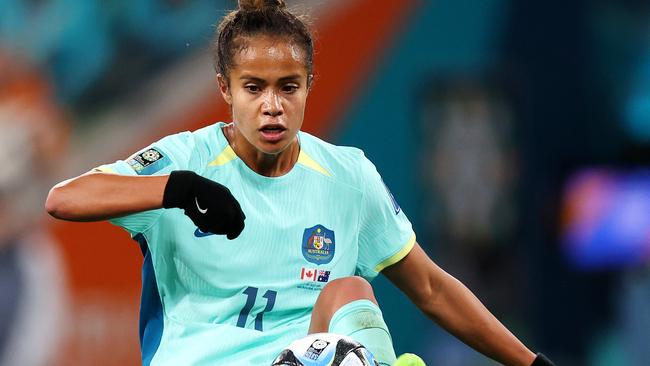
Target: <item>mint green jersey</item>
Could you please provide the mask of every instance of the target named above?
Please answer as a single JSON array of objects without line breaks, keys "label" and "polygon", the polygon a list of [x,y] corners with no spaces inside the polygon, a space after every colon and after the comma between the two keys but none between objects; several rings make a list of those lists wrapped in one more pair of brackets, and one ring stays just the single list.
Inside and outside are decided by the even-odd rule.
[{"label": "mint green jersey", "polygon": [[307,133],[298,133],[301,151],[296,165],[284,176],[271,178],[257,174],[236,156],[222,132],[223,122],[192,132],[186,132],[166,137],[125,160],[102,166],[100,170],[126,175],[163,175],[175,170],[189,170],[227,186],[241,205],[246,217],[244,230],[236,240],[229,240],[224,236],[201,232],[180,209],[162,209],[143,212],[111,220],[125,229],[140,243],[144,255],[140,334],[144,365],[270,365],[275,356],[292,341],[307,334],[314,303],[323,287],[334,279],[355,275],[371,280],[384,268],[402,259],[413,247],[415,239],[411,224],[383,183],[375,167],[359,149],[331,145]]}]

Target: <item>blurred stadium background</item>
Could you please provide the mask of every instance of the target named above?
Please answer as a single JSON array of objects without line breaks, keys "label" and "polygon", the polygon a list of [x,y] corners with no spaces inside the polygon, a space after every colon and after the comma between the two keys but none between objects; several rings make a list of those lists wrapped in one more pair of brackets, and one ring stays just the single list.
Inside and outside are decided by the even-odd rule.
[{"label": "blurred stadium background", "polygon": [[[317,34],[316,80],[303,129],[337,143],[358,146],[372,159],[415,226],[420,243],[438,263],[469,286],[500,319],[535,350],[543,350],[560,365],[637,366],[650,364],[650,95],[650,2],[639,0],[544,1],[468,0],[303,0],[288,3],[311,14]],[[141,254],[123,231],[106,223],[82,224],[57,222],[45,216],[42,206],[49,187],[58,181],[123,157],[165,135],[230,118],[216,91],[209,47],[214,23],[236,2],[221,0],[0,0],[0,365],[127,365],[140,363],[137,333]],[[493,365],[428,321],[382,277],[374,283],[399,353],[416,352],[431,365]]]}]

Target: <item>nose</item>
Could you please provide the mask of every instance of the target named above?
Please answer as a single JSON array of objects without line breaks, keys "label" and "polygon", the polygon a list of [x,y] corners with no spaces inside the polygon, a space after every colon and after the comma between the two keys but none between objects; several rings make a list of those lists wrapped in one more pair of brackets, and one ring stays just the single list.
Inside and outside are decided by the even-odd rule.
[{"label": "nose", "polygon": [[273,91],[268,91],[270,92],[265,93],[264,100],[262,106],[262,113],[267,116],[275,117],[279,116],[283,114],[283,107],[279,95]]}]

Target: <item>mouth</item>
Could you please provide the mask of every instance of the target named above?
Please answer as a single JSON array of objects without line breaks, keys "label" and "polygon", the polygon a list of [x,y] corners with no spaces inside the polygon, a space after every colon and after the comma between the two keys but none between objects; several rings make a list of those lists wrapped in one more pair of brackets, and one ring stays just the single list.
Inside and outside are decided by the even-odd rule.
[{"label": "mouth", "polygon": [[259,130],[263,138],[269,142],[276,142],[282,139],[283,135],[285,134],[287,130],[284,126],[277,124],[272,124],[268,125],[262,126]]}]

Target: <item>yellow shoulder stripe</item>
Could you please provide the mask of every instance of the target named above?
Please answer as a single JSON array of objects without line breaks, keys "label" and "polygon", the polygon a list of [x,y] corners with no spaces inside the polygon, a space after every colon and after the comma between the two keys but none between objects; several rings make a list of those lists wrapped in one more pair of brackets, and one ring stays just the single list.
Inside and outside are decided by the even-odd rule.
[{"label": "yellow shoulder stripe", "polygon": [[331,177],[331,173],[315,161],[307,154],[303,151],[301,149],[297,162],[299,164],[301,164],[315,171],[327,176]]},{"label": "yellow shoulder stripe", "polygon": [[376,272],[380,272],[384,269],[398,262],[406,256],[413,248],[416,241],[416,236],[414,232],[411,237],[401,250],[389,258],[385,260],[376,266],[375,269]]},{"label": "yellow shoulder stripe", "polygon": [[224,149],[218,156],[215,160],[208,164],[209,167],[220,166],[222,166],[228,163],[236,158],[237,156],[234,151],[230,145],[227,145]]}]

